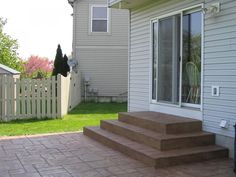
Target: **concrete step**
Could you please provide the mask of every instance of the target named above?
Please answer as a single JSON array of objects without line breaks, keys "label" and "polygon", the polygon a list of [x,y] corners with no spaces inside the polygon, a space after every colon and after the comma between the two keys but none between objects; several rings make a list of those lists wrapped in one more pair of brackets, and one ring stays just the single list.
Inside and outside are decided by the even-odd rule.
[{"label": "concrete step", "polygon": [[152,131],[139,127],[116,120],[105,120],[101,121],[101,128],[108,131],[119,135],[127,138],[131,140],[139,142],[160,150],[166,150],[177,149],[193,147],[198,146],[204,146],[211,145],[215,144],[215,136],[213,133],[203,132],[202,131],[198,132],[183,134],[163,134]]},{"label": "concrete step", "polygon": [[134,125],[154,131],[165,134],[178,134],[189,133],[198,132],[202,130],[202,122],[198,120],[182,117],[165,114],[161,113],[153,112],[134,112],[130,113],[119,113],[119,121]]},{"label": "concrete step", "polygon": [[84,127],[84,134],[89,137],[112,148],[125,154],[133,158],[141,161],[149,165],[153,166],[157,168],[160,167],[164,167],[181,164],[186,163],[195,162],[212,159],[228,157],[228,150],[224,148],[215,145],[182,149],[165,151],[161,151],[140,143],[131,140],[121,136],[112,133],[102,129],[98,127]]}]

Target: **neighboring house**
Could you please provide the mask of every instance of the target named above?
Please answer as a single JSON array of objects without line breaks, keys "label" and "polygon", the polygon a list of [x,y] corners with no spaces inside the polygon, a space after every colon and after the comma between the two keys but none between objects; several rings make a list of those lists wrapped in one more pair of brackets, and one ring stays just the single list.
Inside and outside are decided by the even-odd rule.
[{"label": "neighboring house", "polygon": [[216,143],[229,148],[231,158],[233,155],[234,128],[233,126],[236,122],[236,10],[236,0],[160,0],[156,1],[146,0],[109,0],[108,3],[110,7],[130,10],[129,69],[129,74],[128,111],[153,111],[182,116],[202,120],[204,131],[216,133]]},{"label": "neighboring house", "polygon": [[0,64],[0,76],[3,75],[9,75],[13,77],[14,78],[20,78],[20,72],[17,71],[9,67],[2,64]]},{"label": "neighboring house", "polygon": [[107,0],[69,0],[73,8],[73,57],[78,61],[79,69],[82,75],[82,95],[84,99],[91,100],[98,99],[98,101],[127,101],[128,69],[128,11],[126,10],[111,9],[107,8]]}]

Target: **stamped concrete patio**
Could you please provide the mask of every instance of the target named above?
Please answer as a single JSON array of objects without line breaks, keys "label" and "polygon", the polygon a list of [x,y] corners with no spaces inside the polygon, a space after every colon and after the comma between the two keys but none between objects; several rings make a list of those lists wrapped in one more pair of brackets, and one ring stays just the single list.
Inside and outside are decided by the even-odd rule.
[{"label": "stamped concrete patio", "polygon": [[149,167],[135,160],[129,158],[120,153],[98,143],[88,138],[81,133],[66,133],[64,134],[45,135],[37,136],[11,137],[9,138],[0,138],[0,177],[234,177],[236,176],[233,172],[233,163],[231,160],[225,159],[216,160],[186,165],[171,167],[157,170],[151,167]]}]

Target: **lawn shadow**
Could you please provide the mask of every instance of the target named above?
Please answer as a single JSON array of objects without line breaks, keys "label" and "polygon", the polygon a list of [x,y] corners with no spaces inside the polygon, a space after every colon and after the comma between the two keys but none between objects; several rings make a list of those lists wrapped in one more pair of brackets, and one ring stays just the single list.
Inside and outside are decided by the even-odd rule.
[{"label": "lawn shadow", "polygon": [[14,120],[7,122],[0,122],[0,124],[23,124],[40,122],[51,121],[55,120],[59,120],[60,118],[55,119],[49,118],[44,118],[40,119],[34,118],[26,118],[24,119],[20,119]]},{"label": "lawn shadow", "polygon": [[127,103],[81,103],[71,111],[68,113],[69,115],[80,114],[115,114],[119,112],[127,112]]}]

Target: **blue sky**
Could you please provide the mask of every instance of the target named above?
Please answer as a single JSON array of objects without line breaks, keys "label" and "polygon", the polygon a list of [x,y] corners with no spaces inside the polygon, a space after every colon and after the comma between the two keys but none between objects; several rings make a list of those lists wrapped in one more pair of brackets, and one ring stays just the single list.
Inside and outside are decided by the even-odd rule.
[{"label": "blue sky", "polygon": [[18,51],[20,57],[24,59],[28,58],[31,55],[38,55],[42,57],[47,57],[50,59],[54,59],[56,52],[57,44],[60,43],[62,47],[63,52],[70,56],[72,49],[72,15],[71,17],[72,10],[71,6],[67,2],[67,0],[0,0],[0,17],[7,18],[8,22],[6,26],[4,32],[8,34],[17,39],[20,47]]}]

